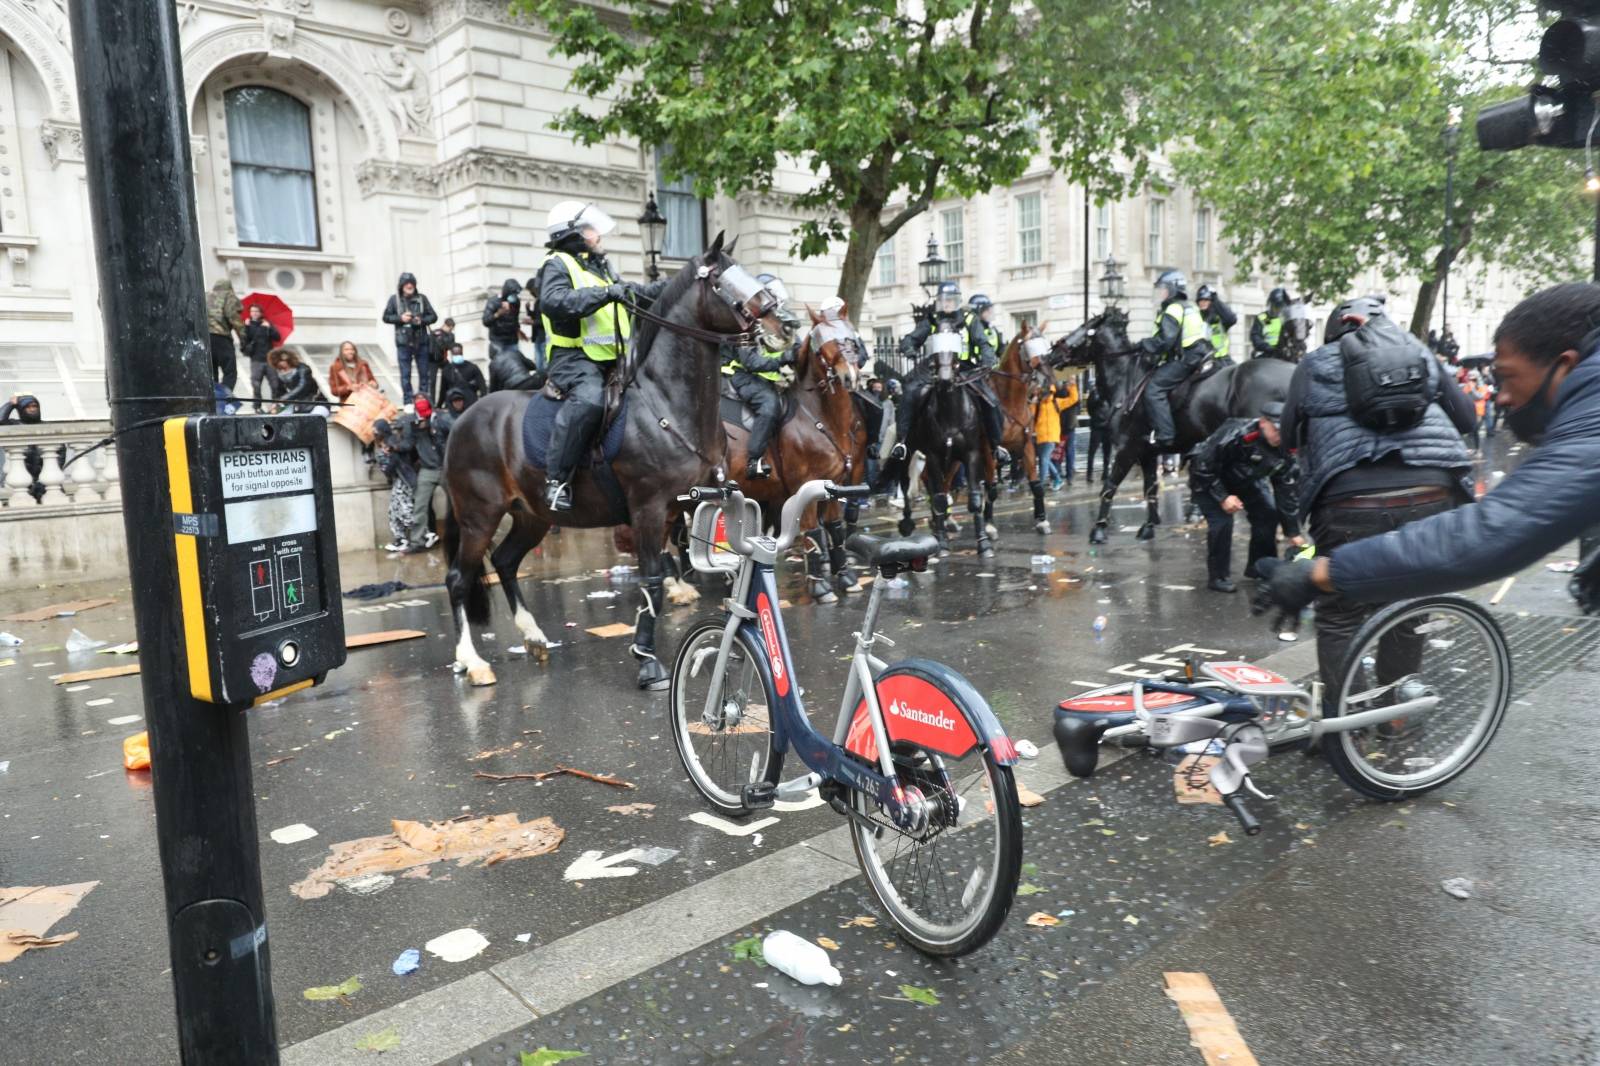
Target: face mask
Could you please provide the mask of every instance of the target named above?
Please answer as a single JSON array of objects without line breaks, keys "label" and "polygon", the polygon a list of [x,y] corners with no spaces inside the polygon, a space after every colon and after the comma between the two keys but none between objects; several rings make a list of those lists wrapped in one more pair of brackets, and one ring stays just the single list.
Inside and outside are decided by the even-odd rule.
[{"label": "face mask", "polygon": [[1526,403],[1505,412],[1504,420],[1515,436],[1522,442],[1536,446],[1542,442],[1555,409],[1547,397],[1549,386],[1560,363],[1553,363],[1534,395]]},{"label": "face mask", "polygon": [[465,357],[462,355],[450,355],[450,361],[454,364],[460,364],[465,362]]}]

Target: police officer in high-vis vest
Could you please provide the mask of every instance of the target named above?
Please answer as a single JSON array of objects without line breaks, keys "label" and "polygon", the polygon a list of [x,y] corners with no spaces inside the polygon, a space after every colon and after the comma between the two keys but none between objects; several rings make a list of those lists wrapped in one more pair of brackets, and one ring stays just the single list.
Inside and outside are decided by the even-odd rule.
[{"label": "police officer in high-vis vest", "polygon": [[[932,333],[955,333],[965,339],[960,360],[970,366],[974,361],[981,367],[994,367],[998,356],[985,332],[982,318],[966,314],[962,306],[959,285],[952,280],[939,283],[932,316],[922,318],[913,330],[900,341],[899,350],[902,355],[915,358],[920,355],[924,344]],[[933,380],[933,368],[925,361],[904,379],[904,400],[897,407],[897,441],[890,458],[897,461],[905,459],[912,420],[921,407]],[[984,433],[998,464],[1008,462],[1011,454],[1000,444],[1003,434],[998,400],[986,379],[973,385],[980,399],[978,406]]]},{"label": "police officer in high-vis vest", "polygon": [[1284,320],[1283,315],[1290,302],[1289,293],[1280,285],[1269,293],[1267,310],[1256,315],[1252,321],[1251,336],[1253,358],[1281,356]]},{"label": "police officer in high-vis vest", "polygon": [[551,209],[547,219],[547,254],[539,273],[539,307],[549,344],[548,381],[562,394],[563,402],[556,417],[548,447],[546,502],[553,511],[571,509],[570,479],[604,414],[604,381],[625,351],[632,327],[626,304],[648,306],[668,283],[664,280],[646,286],[622,282],[606,260],[601,239],[615,228],[615,222],[595,205],[565,200]]},{"label": "police officer in high-vis vest", "polygon": [[[760,479],[770,477],[770,467],[762,460],[778,428],[783,406],[779,390],[783,367],[794,365],[798,341],[781,355],[768,355],[755,343],[740,346],[724,342],[719,347],[723,374],[729,377],[732,391],[751,411],[752,426],[747,444],[746,479]],[[756,278],[777,300],[776,315],[796,329],[799,323],[788,309],[788,291],[779,278],[769,273],[762,273]]]},{"label": "police officer in high-vis vest", "polygon": [[985,338],[997,359],[1004,353],[1004,339],[1000,332],[993,324],[995,313],[995,307],[992,301],[986,294],[976,293],[968,299],[969,317],[977,318]]},{"label": "police officer in high-vis vest", "polygon": [[1218,360],[1229,360],[1231,353],[1231,344],[1229,332],[1237,322],[1237,316],[1220,297],[1216,290],[1210,284],[1202,284],[1197,291],[1195,304],[1208,328],[1208,338],[1212,347],[1212,357]]},{"label": "police officer in high-vis vest", "polygon": [[1145,405],[1159,451],[1173,451],[1176,446],[1176,433],[1168,395],[1194,371],[1204,364],[1211,351],[1207,325],[1199,311],[1187,298],[1187,280],[1179,270],[1167,270],[1158,277],[1155,287],[1155,298],[1158,308],[1152,335],[1139,343],[1139,350],[1155,357],[1158,365],[1145,390]]}]

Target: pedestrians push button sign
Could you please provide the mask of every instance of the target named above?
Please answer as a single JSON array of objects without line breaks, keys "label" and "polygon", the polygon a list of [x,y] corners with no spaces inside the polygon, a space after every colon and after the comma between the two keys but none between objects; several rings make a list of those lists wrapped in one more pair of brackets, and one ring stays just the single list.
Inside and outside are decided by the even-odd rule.
[{"label": "pedestrians push button sign", "polygon": [[318,416],[226,417],[200,416],[166,423],[167,464],[191,692],[199,699],[217,704],[248,705],[315,683],[346,658],[327,454],[326,422]]}]

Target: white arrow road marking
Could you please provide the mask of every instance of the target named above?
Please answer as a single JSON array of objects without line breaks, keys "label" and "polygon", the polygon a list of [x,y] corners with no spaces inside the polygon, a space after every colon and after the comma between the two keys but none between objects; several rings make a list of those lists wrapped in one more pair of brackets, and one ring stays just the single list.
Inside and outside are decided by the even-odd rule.
[{"label": "white arrow road marking", "polygon": [[740,837],[748,836],[780,821],[777,817],[769,817],[746,824],[739,824],[705,812],[697,812],[690,815],[688,820],[717,830],[729,836]]},{"label": "white arrow road marking", "polygon": [[774,804],[774,809],[781,812],[789,813],[807,810],[823,805],[825,801],[821,798],[817,789],[812,789],[802,795],[801,799],[791,801],[777,800]]},{"label": "white arrow road marking", "polygon": [[606,858],[600,850],[586,851],[565,870],[564,878],[569,881],[581,881],[594,879],[633,876],[639,872],[638,867],[616,865],[634,859],[640,855],[640,849],[634,848]]}]

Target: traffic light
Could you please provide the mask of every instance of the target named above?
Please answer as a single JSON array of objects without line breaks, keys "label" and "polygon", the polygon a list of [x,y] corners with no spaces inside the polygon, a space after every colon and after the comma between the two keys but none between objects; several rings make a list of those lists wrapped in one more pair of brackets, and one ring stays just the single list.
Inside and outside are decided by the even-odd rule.
[{"label": "traffic light", "polygon": [[1556,80],[1556,84],[1535,84],[1525,97],[1481,109],[1475,122],[1479,147],[1484,150],[1511,150],[1535,144],[1549,147],[1588,148],[1596,131],[1595,91],[1600,89],[1600,0],[1569,0],[1543,4],[1561,16],[1542,36],[1539,51],[1540,73]]}]

